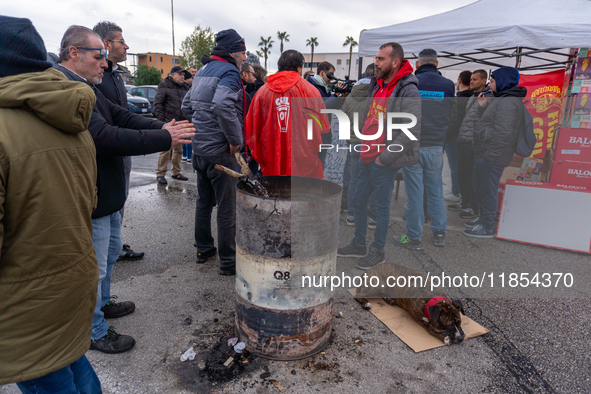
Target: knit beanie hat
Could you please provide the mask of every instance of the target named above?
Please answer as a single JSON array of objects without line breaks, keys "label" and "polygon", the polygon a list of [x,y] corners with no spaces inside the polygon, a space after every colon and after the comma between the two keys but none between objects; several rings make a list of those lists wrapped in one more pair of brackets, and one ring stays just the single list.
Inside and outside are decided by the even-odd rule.
[{"label": "knit beanie hat", "polygon": [[47,62],[47,55],[44,43],[41,37],[34,27],[29,19],[0,16],[0,77],[5,77],[24,73],[35,72],[41,72],[51,67],[51,63]]},{"label": "knit beanie hat", "polygon": [[215,36],[216,46],[220,46],[225,48],[228,53],[233,53],[246,51],[245,42],[243,38],[233,29],[229,29],[218,32]]}]

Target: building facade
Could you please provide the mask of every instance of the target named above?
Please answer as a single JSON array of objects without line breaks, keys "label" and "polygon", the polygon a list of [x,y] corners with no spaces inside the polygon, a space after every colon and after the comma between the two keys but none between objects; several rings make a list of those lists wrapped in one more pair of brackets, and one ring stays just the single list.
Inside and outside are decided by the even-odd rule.
[{"label": "building facade", "polygon": [[155,67],[161,74],[162,79],[166,78],[172,67],[180,64],[179,56],[175,56],[173,65],[173,56],[163,53],[147,52],[149,53],[140,53],[136,54],[137,58],[137,65],[146,65],[151,67]]},{"label": "building facade", "polygon": [[[311,58],[311,54],[309,53],[304,54],[305,61],[304,65],[303,72],[311,70],[315,72],[318,64],[324,61],[327,61],[335,67],[335,76],[340,79],[345,79],[349,72],[349,52],[331,53],[320,53],[314,52],[313,64],[310,63]],[[351,74],[349,79],[355,80],[359,80],[359,67],[360,59],[357,53],[353,52],[351,60]],[[362,63],[362,72],[364,71],[368,64],[373,63],[375,57],[364,57]]]}]

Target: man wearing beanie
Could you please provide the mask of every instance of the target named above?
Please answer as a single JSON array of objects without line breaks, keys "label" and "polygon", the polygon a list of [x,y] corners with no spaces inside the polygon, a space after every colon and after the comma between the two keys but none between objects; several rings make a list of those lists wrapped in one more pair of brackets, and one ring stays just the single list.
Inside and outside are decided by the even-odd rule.
[{"label": "man wearing beanie", "polygon": [[[127,91],[122,76],[125,72],[116,63],[126,61],[128,47],[122,35],[122,29],[116,23],[105,21],[101,21],[95,25],[93,29],[101,38],[105,47],[109,52],[107,63],[108,67],[104,71],[103,80],[101,84],[96,85],[97,89],[101,91],[106,98],[113,103],[120,106],[125,109],[128,109],[127,96]],[[124,244],[118,260],[133,261],[144,258],[144,252],[134,252],[128,244]],[[125,185],[126,197],[129,195],[130,174],[132,164],[130,156],[124,156]],[[120,212],[122,221],[124,214],[124,207]]]},{"label": "man wearing beanie", "polygon": [[[219,31],[215,36],[216,46],[212,49],[211,56],[204,55],[202,59],[203,66],[195,76],[191,89],[183,100],[182,109],[187,119],[192,119],[196,130],[193,140],[193,166],[197,172],[198,196],[195,219],[195,237],[197,249],[197,263],[202,264],[219,253],[220,275],[234,275],[236,262],[235,231],[236,179],[215,169],[217,163],[229,168],[237,168],[237,163],[234,154],[239,151],[243,141],[243,130],[245,111],[245,92],[242,85],[239,69],[246,60],[246,49],[244,39],[233,29]],[[218,253],[211,233],[211,215],[214,204],[218,206],[217,215],[218,245]]]},{"label": "man wearing beanie", "polygon": [[104,71],[107,67],[107,58],[102,39],[92,30],[82,26],[70,26],[64,34],[60,47],[60,64],[55,67],[65,74],[68,79],[87,83],[94,89],[96,102],[88,128],[95,144],[98,175],[96,184],[98,191],[98,199],[96,208],[92,213],[92,221],[93,229],[92,238],[99,269],[97,299],[93,317],[92,338],[89,348],[107,353],[121,353],[133,348],[135,341],[131,336],[118,334],[108,323],[106,319],[118,318],[133,313],[135,309],[134,302],[112,302],[110,292],[112,269],[122,250],[120,210],[125,203],[125,180],[123,156],[140,155],[164,151],[194,135],[192,125],[188,123],[165,123],[134,114],[110,101],[94,86],[101,83]]},{"label": "man wearing beanie", "polygon": [[503,171],[510,163],[515,153],[521,126],[524,121],[524,113],[525,109],[522,100],[527,94],[527,88],[517,86],[520,78],[519,71],[511,67],[501,67],[491,73],[489,89],[495,96],[491,98],[485,97],[484,92],[479,95],[478,102],[481,114],[480,119],[474,131],[474,150],[475,156],[474,163],[473,186],[479,211],[479,217],[473,221],[464,224],[470,229],[464,230],[464,234],[469,237],[482,238],[494,238],[494,221],[497,209],[498,199],[497,191]]},{"label": "man wearing beanie", "polygon": [[90,343],[98,277],[97,262],[92,244],[92,227],[91,214],[97,203],[95,188],[97,175],[94,142],[87,129],[96,97],[89,85],[69,80],[46,61],[47,55],[43,41],[29,20],[0,16],[0,243],[1,249],[0,284],[0,385],[16,382],[22,392],[68,392],[101,393],[100,382],[85,355]]}]

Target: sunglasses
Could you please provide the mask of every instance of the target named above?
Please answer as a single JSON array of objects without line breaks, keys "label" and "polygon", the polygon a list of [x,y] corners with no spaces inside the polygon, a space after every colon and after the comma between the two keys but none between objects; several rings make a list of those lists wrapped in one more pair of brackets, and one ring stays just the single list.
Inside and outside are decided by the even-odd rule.
[{"label": "sunglasses", "polygon": [[[107,50],[103,48],[98,48],[80,47],[73,47],[77,49],[88,50],[98,50],[100,56],[106,59],[108,59],[108,50]],[[68,51],[65,53],[69,53],[69,49]]]}]

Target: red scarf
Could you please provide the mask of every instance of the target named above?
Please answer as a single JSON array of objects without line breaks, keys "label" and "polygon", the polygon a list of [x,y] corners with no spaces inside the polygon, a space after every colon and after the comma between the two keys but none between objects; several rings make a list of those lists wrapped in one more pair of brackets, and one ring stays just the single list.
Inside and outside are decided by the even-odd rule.
[{"label": "red scarf", "polygon": [[362,135],[374,135],[378,132],[379,118],[379,114],[383,112],[383,131],[379,138],[375,140],[362,140],[364,145],[361,149],[361,158],[364,163],[369,163],[375,160],[386,148],[385,144],[386,140],[386,117],[388,101],[399,81],[404,77],[412,73],[413,69],[408,60],[403,60],[402,65],[392,80],[384,87],[384,80],[378,78],[377,81],[378,88],[373,97],[364,125]]}]

